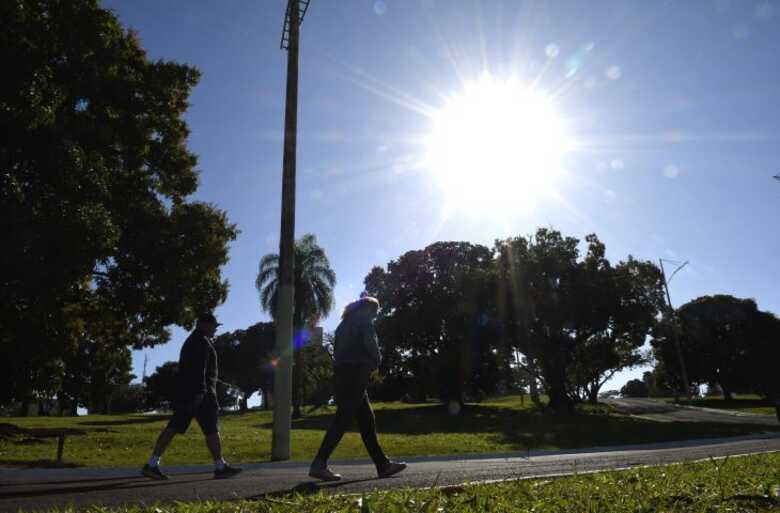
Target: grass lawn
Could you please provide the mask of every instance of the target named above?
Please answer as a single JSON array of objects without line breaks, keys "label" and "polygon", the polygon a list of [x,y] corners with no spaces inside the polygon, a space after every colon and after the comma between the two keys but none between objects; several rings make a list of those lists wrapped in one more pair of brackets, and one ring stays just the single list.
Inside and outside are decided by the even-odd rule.
[{"label": "grass lawn", "polygon": [[406,512],[466,513],[486,511],[509,513],[562,513],[599,512],[610,513],[663,512],[691,513],[708,512],[780,512],[780,452],[691,463],[577,475],[568,477],[533,479],[469,486],[452,486],[440,489],[398,490],[371,493],[362,496],[330,495],[323,490],[311,495],[296,494],[284,497],[268,497],[253,501],[190,502],[115,509],[103,508],[89,510],[107,513],[243,513],[353,512],[357,513]]},{"label": "grass lawn", "polygon": [[[717,409],[722,409],[738,411],[748,413],[775,415],[775,407],[766,400],[757,395],[746,394],[744,395],[734,395],[734,399],[728,401],[718,397],[713,398],[711,397],[695,399],[689,402],[686,400],[681,400],[681,404],[689,404],[694,406]],[[662,398],[667,402],[673,402],[674,398]]]},{"label": "grass lawn", "polygon": [[[440,404],[376,403],[375,409],[381,442],[388,453],[394,457],[571,448],[680,440],[705,437],[739,435],[765,431],[772,428],[734,424],[681,423],[658,423],[617,414],[606,405],[582,406],[575,416],[558,416],[533,408],[527,398],[523,403],[518,396],[466,405],[458,417],[450,416]],[[104,416],[92,415],[79,417],[40,417],[0,419],[0,466],[50,466],[56,454],[56,439],[39,437],[41,429],[64,428],[77,432],[66,439],[63,462],[72,466],[123,467],[139,466],[147,459],[157,435],[166,425],[169,416],[141,415]],[[271,412],[251,411],[224,415],[221,428],[225,457],[232,462],[254,462],[270,460]],[[309,414],[293,423],[293,460],[308,460],[314,456],[335,410],[331,406]],[[209,457],[200,431],[194,422],[187,434],[177,437],[164,456],[164,465],[208,463]],[[347,433],[334,454],[333,459],[368,458],[358,432]]]}]

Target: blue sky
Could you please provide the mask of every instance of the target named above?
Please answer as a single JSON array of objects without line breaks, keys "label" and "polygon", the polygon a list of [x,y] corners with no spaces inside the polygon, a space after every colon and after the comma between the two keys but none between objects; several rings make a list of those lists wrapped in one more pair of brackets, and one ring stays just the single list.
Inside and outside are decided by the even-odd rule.
[{"label": "blue sky", "polygon": [[[777,222],[780,217],[780,182],[770,178],[779,172],[780,106],[780,3],[747,0],[672,2],[609,1],[575,2],[416,0],[313,0],[302,28],[296,235],[316,233],[337,274],[336,311],[322,323],[327,331],[336,327],[338,311],[362,291],[362,280],[371,267],[438,240],[466,240],[491,246],[495,238],[533,233],[540,226],[551,226],[577,238],[595,231],[607,246],[608,256],[614,263],[630,254],[643,259],[667,258],[691,263],[672,280],[671,293],[675,306],[704,294],[724,293],[755,298],[762,309],[780,313]],[[216,313],[228,331],[269,319],[260,309],[254,283],[260,256],[278,250],[285,67],[286,53],[278,49],[285,2],[280,0],[214,2],[113,0],[102,3],[115,11],[124,25],[134,28],[151,57],[189,63],[204,72],[186,117],[191,129],[190,147],[199,157],[202,184],[194,198],[219,205],[241,229],[223,272],[230,283],[230,295]],[[511,182],[517,193],[504,206],[444,210],[450,198],[446,184],[425,159],[435,112],[488,73],[496,84],[515,79],[548,95],[570,142],[557,171]],[[144,353],[149,357],[149,370],[176,358],[186,333],[177,328],[170,344],[134,354],[134,372],[141,376]],[[616,388],[642,371],[629,371],[617,376],[606,388]]]}]

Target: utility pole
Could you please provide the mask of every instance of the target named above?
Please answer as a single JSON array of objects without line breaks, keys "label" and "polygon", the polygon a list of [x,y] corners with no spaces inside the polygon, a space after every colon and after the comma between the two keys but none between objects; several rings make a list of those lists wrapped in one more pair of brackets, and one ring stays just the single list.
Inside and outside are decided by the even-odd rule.
[{"label": "utility pole", "polygon": [[288,51],[284,146],[283,161],[282,209],[281,215],[279,277],[277,293],[277,303],[275,355],[273,422],[272,439],[272,460],[288,460],[291,454],[291,409],[293,334],[294,284],[294,256],[296,165],[298,73],[299,39],[299,29],[310,0],[288,0],[280,47]]},{"label": "utility pole", "polygon": [[[670,318],[674,320],[675,324],[672,328],[672,335],[680,367],[682,383],[684,390],[684,394],[690,403],[691,399],[691,395],[687,372],[682,353],[678,336],[676,322],[676,315],[671,300],[663,263],[664,259],[659,259],[661,268],[663,281],[667,299],[670,316]],[[675,274],[689,263],[686,261],[677,267],[668,280],[671,280]]]}]

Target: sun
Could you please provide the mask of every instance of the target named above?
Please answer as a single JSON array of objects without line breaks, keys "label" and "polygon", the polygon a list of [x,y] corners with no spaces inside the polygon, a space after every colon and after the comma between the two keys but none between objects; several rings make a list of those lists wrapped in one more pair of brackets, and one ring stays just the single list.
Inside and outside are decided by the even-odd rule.
[{"label": "sun", "polygon": [[449,97],[443,107],[432,114],[432,128],[427,140],[426,165],[435,173],[446,196],[445,210],[470,209],[492,212],[506,212],[526,208],[553,186],[555,179],[560,173],[562,157],[570,145],[563,124],[554,107],[552,99],[541,92],[516,80],[499,82],[486,75],[476,83],[466,85],[462,93]]}]

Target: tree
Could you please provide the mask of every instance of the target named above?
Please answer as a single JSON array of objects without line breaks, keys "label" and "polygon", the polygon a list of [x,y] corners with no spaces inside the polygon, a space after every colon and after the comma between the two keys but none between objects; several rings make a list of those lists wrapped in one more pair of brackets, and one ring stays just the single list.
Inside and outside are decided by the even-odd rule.
[{"label": "tree", "polygon": [[146,399],[146,391],[144,385],[137,383],[132,384],[125,384],[112,387],[108,401],[110,405],[110,412],[116,414],[141,412],[145,410],[147,404]]},{"label": "tree", "polygon": [[642,380],[634,379],[629,381],[622,387],[620,392],[623,397],[648,397],[648,392],[646,384]]},{"label": "tree", "polygon": [[239,405],[241,411],[247,411],[247,399],[260,389],[265,400],[273,389],[273,368],[271,361],[275,338],[274,324],[260,322],[244,330],[237,330],[219,335],[214,342],[214,346],[218,354],[222,379],[238,387],[242,396]]},{"label": "tree", "polygon": [[[304,326],[315,324],[329,313],[333,306],[333,291],[336,281],[336,274],[331,268],[324,249],[319,246],[315,234],[306,234],[295,243],[294,268],[294,301],[293,324],[295,336],[294,346],[293,393],[293,417],[298,419],[301,415],[300,409],[303,392],[304,361],[301,356],[301,350],[308,342],[304,332]],[[258,275],[255,283],[263,310],[270,313],[273,319],[277,318],[277,297],[279,273],[279,254],[266,254],[260,261]]]},{"label": "tree", "polygon": [[757,320],[753,327],[751,350],[749,354],[751,373],[751,389],[769,399],[774,400],[777,407],[778,420],[780,420],[780,372],[778,372],[778,362],[780,362],[780,319],[774,314],[770,312],[758,311]]},{"label": "tree", "polygon": [[156,368],[155,372],[147,377],[145,383],[148,407],[155,409],[171,409],[176,398],[175,394],[177,385],[178,367],[178,362],[174,361],[169,361]]},{"label": "tree", "polygon": [[496,241],[495,249],[498,286],[499,310],[505,335],[514,347],[535,363],[550,398],[550,407],[560,411],[570,411],[576,401],[584,397],[595,402],[601,386],[618,370],[640,364],[646,359],[639,350],[653,327],[662,303],[660,273],[653,263],[638,261],[629,256],[628,260],[613,267],[605,257],[605,247],[594,233],[586,237],[587,254],[580,260],[579,239],[563,236],[558,231],[542,228],[532,237],[520,237]]},{"label": "tree", "polygon": [[[751,390],[755,383],[753,366],[763,359],[772,354],[772,345],[763,345],[761,340],[771,340],[761,331],[763,314],[752,299],[740,299],[727,295],[697,297],[677,309],[678,326],[680,343],[691,385],[718,384],[723,391],[723,399],[732,399],[734,392]],[[662,333],[652,341],[657,360],[663,362],[667,369],[677,371],[671,339]]]},{"label": "tree", "polygon": [[512,345],[529,358],[536,362],[549,397],[551,408],[561,411],[572,410],[574,401],[567,371],[573,360],[576,341],[571,332],[575,325],[575,302],[583,300],[575,292],[579,240],[571,237],[563,237],[555,230],[539,229],[534,237],[518,237],[496,242],[497,263],[499,284],[499,306],[506,334]]},{"label": "tree", "polygon": [[[576,335],[577,340],[573,362],[572,380],[577,388],[581,390],[591,403],[596,403],[600,387],[619,371],[647,363],[650,356],[640,351],[646,339],[650,335],[664,304],[662,284],[660,271],[653,263],[638,261],[630,257],[613,268],[604,257],[604,246],[598,244],[591,249],[583,264],[583,286],[580,293],[583,300],[579,307],[589,312],[584,323],[578,324]],[[585,239],[593,244],[595,235]]]},{"label": "tree", "polygon": [[197,158],[186,147],[188,129],[183,117],[189,94],[201,75],[195,68],[171,62],[149,60],[134,33],[123,29],[113,12],[99,7],[97,0],[22,0],[2,3],[3,30],[0,34],[0,54],[5,65],[0,88],[3,140],[0,151],[0,221],[5,243],[0,259],[0,349],[4,356],[0,369],[0,402],[29,399],[35,395],[52,395],[60,391],[63,374],[77,371],[65,369],[64,360],[77,353],[84,338],[106,348],[141,347],[167,342],[171,324],[190,327],[199,313],[213,308],[226,299],[227,283],[221,278],[220,268],[227,260],[228,245],[238,231],[215,206],[186,200],[198,188]]},{"label": "tree", "polygon": [[332,387],[333,377],[333,360],[327,349],[323,345],[317,344],[309,344],[301,349],[301,354],[306,371],[303,382],[302,402],[313,405],[316,407],[326,404],[334,392]]},{"label": "tree", "polygon": [[[496,351],[497,331],[495,322],[493,282],[491,276],[492,255],[489,247],[463,242],[437,242],[421,250],[411,251],[388,263],[387,270],[375,266],[364,280],[367,292],[377,297],[381,306],[376,322],[382,354],[382,371],[386,385],[379,392],[379,397],[397,399],[407,394],[418,400],[433,396],[445,401],[453,400],[464,401],[466,395],[476,395],[498,391],[497,375],[511,375],[509,357],[502,360]],[[501,362],[507,368],[504,373]]]}]

